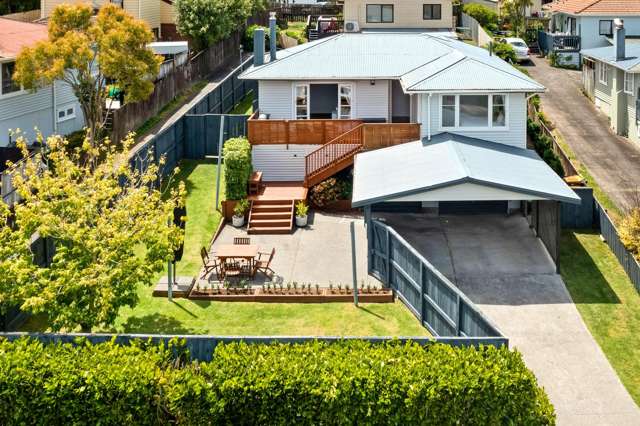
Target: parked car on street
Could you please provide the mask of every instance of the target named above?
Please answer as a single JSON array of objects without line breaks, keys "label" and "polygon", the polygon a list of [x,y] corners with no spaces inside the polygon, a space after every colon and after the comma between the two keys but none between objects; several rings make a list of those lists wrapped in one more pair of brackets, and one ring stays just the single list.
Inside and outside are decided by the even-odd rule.
[{"label": "parked car on street", "polygon": [[528,46],[524,40],[520,38],[516,38],[508,37],[509,38],[504,38],[499,41],[508,44],[512,46],[516,54],[517,61],[522,62],[529,61],[530,59]]}]

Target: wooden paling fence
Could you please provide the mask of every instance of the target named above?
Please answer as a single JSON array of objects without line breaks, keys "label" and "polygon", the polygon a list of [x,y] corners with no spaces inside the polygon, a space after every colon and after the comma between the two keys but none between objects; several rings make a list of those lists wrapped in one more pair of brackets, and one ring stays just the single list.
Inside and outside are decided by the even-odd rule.
[{"label": "wooden paling fence", "polygon": [[410,310],[431,333],[436,336],[475,338],[493,338],[508,346],[508,340],[475,306],[461,291],[433,266],[391,227],[377,220],[370,220],[367,227],[368,237],[368,269],[371,274],[393,289]]},{"label": "wooden paling fence", "polygon": [[425,346],[438,343],[454,346],[469,346],[492,345],[499,346],[505,343],[502,338],[466,338],[444,337],[429,338],[421,337],[355,337],[347,336],[343,337],[333,336],[222,336],[200,335],[173,335],[151,334],[97,334],[75,333],[16,333],[0,333],[0,338],[5,338],[11,341],[27,337],[37,340],[45,344],[71,344],[75,345],[85,339],[94,344],[106,343],[113,340],[119,345],[128,345],[133,341],[149,341],[154,344],[166,344],[173,339],[178,339],[183,342],[192,360],[209,361],[213,359],[215,348],[220,344],[226,344],[236,342],[243,342],[247,344],[298,344],[316,341],[331,343],[351,340],[366,341],[375,344],[381,344],[391,341],[405,343],[410,341]]}]

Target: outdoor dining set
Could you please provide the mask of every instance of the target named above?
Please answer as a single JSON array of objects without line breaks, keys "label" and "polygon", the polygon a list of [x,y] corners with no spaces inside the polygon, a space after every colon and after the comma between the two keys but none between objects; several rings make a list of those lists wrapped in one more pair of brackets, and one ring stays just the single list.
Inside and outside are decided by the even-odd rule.
[{"label": "outdoor dining set", "polygon": [[232,244],[225,244],[218,246],[216,251],[209,253],[205,247],[201,247],[201,256],[204,270],[202,278],[214,272],[220,281],[232,279],[254,279],[256,274],[260,272],[268,276],[272,276],[274,272],[271,268],[271,263],[275,255],[275,248],[272,249],[270,253],[260,252],[259,246],[251,243],[250,238],[246,237],[235,237]]}]

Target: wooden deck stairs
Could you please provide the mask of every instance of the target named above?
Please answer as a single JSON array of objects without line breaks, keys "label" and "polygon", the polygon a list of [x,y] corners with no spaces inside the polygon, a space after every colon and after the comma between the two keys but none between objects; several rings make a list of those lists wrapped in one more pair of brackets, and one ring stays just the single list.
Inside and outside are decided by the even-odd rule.
[{"label": "wooden deck stairs", "polygon": [[363,133],[364,125],[360,124],[323,145],[316,150],[308,154],[305,158],[305,176],[304,187],[309,188],[321,182],[329,177],[353,164],[355,155],[363,149]]},{"label": "wooden deck stairs", "polygon": [[253,200],[250,207],[247,231],[250,234],[286,234],[291,232],[293,228],[294,214],[295,205],[293,200]]}]

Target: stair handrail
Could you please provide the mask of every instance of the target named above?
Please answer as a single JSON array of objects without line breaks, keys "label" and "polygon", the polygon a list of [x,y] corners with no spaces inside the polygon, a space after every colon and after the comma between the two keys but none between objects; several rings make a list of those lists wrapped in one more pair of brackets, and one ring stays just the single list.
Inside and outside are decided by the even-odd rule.
[{"label": "stair handrail", "polygon": [[[364,123],[363,123],[341,134],[318,148],[305,156],[305,180],[310,174],[326,168],[340,160],[354,154],[362,149],[363,145],[363,133]],[[345,152],[335,149],[340,145],[356,145],[352,149]],[[322,162],[321,160],[330,156],[328,161]]]}]

